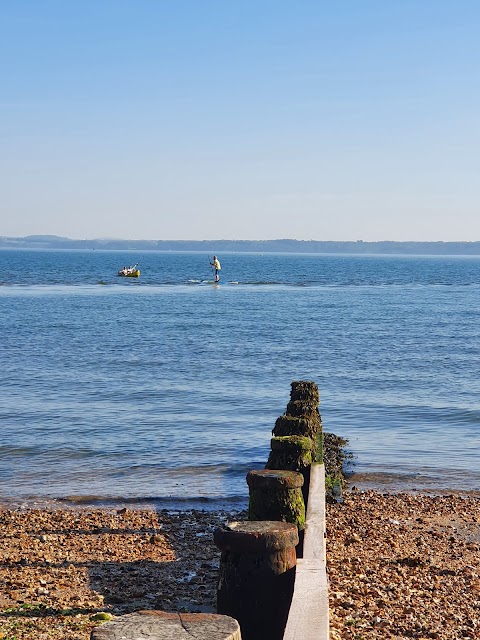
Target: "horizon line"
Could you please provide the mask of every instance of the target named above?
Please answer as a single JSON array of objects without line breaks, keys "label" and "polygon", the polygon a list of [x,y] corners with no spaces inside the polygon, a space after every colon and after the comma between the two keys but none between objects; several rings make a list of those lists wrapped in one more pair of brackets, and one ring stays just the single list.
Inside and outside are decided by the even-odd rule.
[{"label": "horizon line", "polygon": [[391,240],[387,239],[381,240],[365,240],[361,239],[353,240],[329,240],[286,238],[260,239],[234,239],[228,238],[218,239],[202,239],[198,240],[190,239],[153,239],[131,238],[105,237],[83,238],[73,238],[66,236],[60,236],[53,234],[30,234],[23,236],[14,236],[0,235],[0,239],[5,240],[25,240],[36,239],[65,240],[73,242],[128,242],[163,243],[170,242],[174,243],[181,242],[195,243],[216,242],[237,242],[241,243],[278,242],[319,243],[338,243],[361,244],[375,244],[390,243],[401,244],[405,243],[414,244],[472,244],[479,243],[480,240]]}]

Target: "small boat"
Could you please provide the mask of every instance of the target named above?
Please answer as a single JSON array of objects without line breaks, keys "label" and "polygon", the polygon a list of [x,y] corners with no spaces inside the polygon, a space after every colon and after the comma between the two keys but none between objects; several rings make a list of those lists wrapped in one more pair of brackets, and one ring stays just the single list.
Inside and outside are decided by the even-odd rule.
[{"label": "small boat", "polygon": [[140,275],[140,271],[137,267],[137,265],[132,266],[134,267],[130,267],[128,268],[124,267],[122,270],[118,271],[118,276],[125,277],[139,277]]}]

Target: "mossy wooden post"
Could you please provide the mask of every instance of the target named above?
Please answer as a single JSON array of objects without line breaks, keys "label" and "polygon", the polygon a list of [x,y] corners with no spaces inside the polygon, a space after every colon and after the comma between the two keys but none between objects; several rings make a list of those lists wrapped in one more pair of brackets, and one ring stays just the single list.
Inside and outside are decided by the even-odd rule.
[{"label": "mossy wooden post", "polygon": [[296,472],[280,470],[254,470],[247,473],[247,483],[249,487],[249,503],[248,516],[249,520],[273,520],[293,523],[302,531],[305,526],[305,506],[302,491],[304,480],[302,474]]},{"label": "mossy wooden post", "polygon": [[310,475],[310,467],[316,456],[316,444],[311,438],[303,436],[283,436],[271,438],[271,451],[265,468],[278,470],[280,469],[300,472],[304,478],[304,483],[302,489],[305,504],[308,499],[308,491]]},{"label": "mossy wooden post", "polygon": [[220,573],[217,590],[217,612],[239,620],[243,640],[282,640],[293,593],[296,561],[295,548],[298,542],[298,534],[297,527],[290,523],[266,521],[241,521],[228,523],[224,526],[215,530],[214,541],[221,551]]},{"label": "mossy wooden post", "polygon": [[214,614],[170,613],[159,611],[142,611],[124,615],[93,629],[90,636],[91,640],[190,640],[194,638],[198,640],[241,640],[239,623],[230,617]]},{"label": "mossy wooden post", "polygon": [[317,384],[313,382],[309,381],[293,381],[291,384],[291,400],[296,401],[304,401],[318,406],[320,400],[318,388]]},{"label": "mossy wooden post", "polygon": [[285,414],[290,416],[299,417],[305,417],[309,419],[312,419],[317,422],[321,423],[321,419],[319,411],[317,404],[305,401],[299,400],[290,400],[287,405]]},{"label": "mossy wooden post", "polygon": [[314,443],[311,438],[294,435],[290,436],[275,437],[271,439],[271,451],[265,469],[277,469],[296,471],[301,472],[312,464],[314,457]]},{"label": "mossy wooden post", "polygon": [[315,418],[315,414],[313,414],[313,419],[304,415],[300,416],[283,415],[277,418],[272,434],[277,437],[291,436],[296,435],[310,438],[315,441],[319,427],[319,423]]},{"label": "mossy wooden post", "polygon": [[[279,437],[292,436],[296,435],[310,438],[314,443],[314,454],[311,461],[322,461],[322,424],[319,409],[320,396],[316,383],[308,381],[293,381],[291,384],[291,397],[284,415],[280,416],[276,421],[275,426],[272,432],[274,436]],[[305,477],[304,494],[305,492],[305,487],[308,487],[308,473],[304,472]],[[309,497],[305,494],[305,501],[306,505]]]}]

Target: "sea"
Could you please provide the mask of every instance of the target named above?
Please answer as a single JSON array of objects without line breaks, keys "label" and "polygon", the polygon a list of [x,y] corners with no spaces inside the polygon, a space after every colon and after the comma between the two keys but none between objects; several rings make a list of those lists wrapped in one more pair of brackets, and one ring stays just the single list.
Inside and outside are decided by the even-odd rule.
[{"label": "sea", "polygon": [[[169,508],[242,507],[248,500],[247,471],[264,467],[276,418],[285,412],[293,380],[310,380],[319,384],[323,429],[348,440],[348,486],[385,492],[408,492],[480,494],[480,257],[219,253],[222,269],[216,285],[210,266],[211,254],[175,252],[0,250],[0,504],[13,506],[146,505]],[[138,263],[140,278],[119,278],[118,269]]]}]

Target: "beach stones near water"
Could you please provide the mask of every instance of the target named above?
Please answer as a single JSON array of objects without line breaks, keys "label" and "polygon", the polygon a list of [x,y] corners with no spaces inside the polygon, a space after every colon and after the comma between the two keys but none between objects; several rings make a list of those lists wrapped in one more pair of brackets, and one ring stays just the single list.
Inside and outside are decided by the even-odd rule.
[{"label": "beach stones near water", "polygon": [[94,629],[91,634],[91,640],[233,640],[241,640],[240,628],[238,622],[231,617],[215,614],[169,613],[161,611],[142,611],[121,616]]},{"label": "beach stones near water", "polygon": [[294,524],[282,522],[264,521],[240,521],[229,523],[215,530],[214,541],[221,551],[221,558],[219,578],[217,590],[217,611],[238,620],[241,627],[243,640],[282,640],[293,593],[295,575],[296,557],[295,547],[298,543],[298,530]]},{"label": "beach stones near water", "polygon": [[247,473],[247,483],[249,487],[249,503],[248,516],[249,520],[270,520],[294,523],[301,531],[305,526],[305,506],[302,491],[304,479],[302,474],[290,471],[278,470],[254,470]]}]

